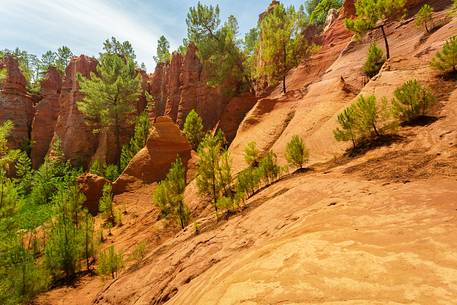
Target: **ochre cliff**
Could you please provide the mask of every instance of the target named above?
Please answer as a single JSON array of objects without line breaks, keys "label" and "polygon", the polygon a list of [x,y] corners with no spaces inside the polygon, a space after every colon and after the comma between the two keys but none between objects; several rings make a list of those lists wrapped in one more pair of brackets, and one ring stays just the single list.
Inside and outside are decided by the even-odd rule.
[{"label": "ochre cliff", "polygon": [[211,129],[216,126],[231,99],[225,91],[224,85],[214,88],[207,85],[208,78],[202,65],[197,55],[197,50],[194,44],[190,44],[185,55],[174,53],[169,64],[159,64],[150,79],[150,87],[151,93],[155,100],[156,110],[156,116],[167,115],[181,127],[183,126],[187,114],[193,109],[201,116],[207,129]]},{"label": "ochre cliff", "polygon": [[34,111],[32,98],[27,94],[26,85],[26,80],[19,68],[19,64],[15,58],[7,54],[0,62],[0,69],[6,69],[6,77],[0,89],[0,123],[10,119],[13,122],[14,126],[8,142],[11,148],[26,148],[30,142],[30,138],[31,128]]},{"label": "ochre cliff", "polygon": [[50,67],[41,84],[41,94],[42,98],[35,107],[35,115],[32,123],[31,136],[32,145],[31,156],[33,168],[38,168],[42,162],[48,151],[52,139],[54,135],[54,131],[60,109],[59,99],[62,85],[62,79],[58,71],[54,67]]}]

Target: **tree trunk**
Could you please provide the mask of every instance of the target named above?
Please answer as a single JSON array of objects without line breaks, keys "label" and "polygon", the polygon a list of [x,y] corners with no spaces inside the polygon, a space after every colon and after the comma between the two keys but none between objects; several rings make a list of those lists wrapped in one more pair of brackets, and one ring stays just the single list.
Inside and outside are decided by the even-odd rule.
[{"label": "tree trunk", "polygon": [[428,30],[427,22],[423,23],[425,24],[425,28],[427,33],[430,33],[429,28]]},{"label": "tree trunk", "polygon": [[388,42],[384,27],[384,25],[381,25],[380,27],[382,32],[385,44],[386,52],[386,58],[389,59],[390,57],[390,51]]},{"label": "tree trunk", "polygon": [[377,129],[375,124],[372,125],[375,132],[376,136],[379,136],[379,133]]},{"label": "tree trunk", "polygon": [[287,65],[287,53],[286,46],[284,43],[283,48],[283,68],[284,66],[283,73],[283,81],[282,79],[283,87],[283,93],[286,94],[286,83]]}]

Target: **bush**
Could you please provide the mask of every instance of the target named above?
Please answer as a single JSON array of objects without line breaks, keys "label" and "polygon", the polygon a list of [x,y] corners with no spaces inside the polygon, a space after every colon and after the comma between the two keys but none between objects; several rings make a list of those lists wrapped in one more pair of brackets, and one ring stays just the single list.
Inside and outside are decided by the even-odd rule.
[{"label": "bush", "polygon": [[249,167],[255,167],[258,165],[259,157],[259,152],[256,146],[256,142],[252,141],[253,142],[249,142],[245,148],[244,153],[244,157],[245,161]]},{"label": "bush", "polygon": [[394,94],[394,98],[392,102],[393,106],[393,113],[395,117],[402,121],[410,121],[420,116],[424,116],[435,102],[436,102],[436,98],[432,94],[431,90],[425,87],[420,84],[415,80],[411,80],[406,82],[400,87],[395,90]]},{"label": "bush", "polygon": [[261,178],[259,169],[250,167],[242,171],[238,174],[235,188],[236,188],[237,200],[243,200],[247,197],[249,197],[256,191],[259,186]]},{"label": "bush", "polygon": [[303,164],[308,160],[309,156],[309,151],[307,150],[303,141],[298,135],[294,135],[291,140],[287,145],[286,150],[286,158],[290,166],[295,166],[301,169],[303,168]]},{"label": "bush", "polygon": [[99,210],[102,214],[103,218],[107,221],[108,225],[114,226],[119,223],[120,219],[116,216],[116,211],[113,205],[113,199],[112,188],[111,184],[105,184],[103,187],[103,192],[102,196],[99,201]]},{"label": "bush", "polygon": [[137,261],[140,261],[144,259],[146,252],[146,243],[143,241],[136,246],[132,253],[130,258]]},{"label": "bush", "polygon": [[281,172],[281,169],[277,163],[277,158],[276,154],[271,151],[269,151],[262,159],[259,164],[259,171],[261,178],[264,182],[264,183],[269,184],[275,181],[279,176]]},{"label": "bush", "polygon": [[112,244],[107,250],[103,251],[99,254],[98,264],[98,268],[97,270],[100,275],[105,276],[110,274],[113,280],[116,277],[119,271],[123,268],[124,264],[123,253],[116,251]]},{"label": "bush", "polygon": [[158,184],[153,196],[155,204],[160,208],[162,218],[171,218],[183,229],[188,225],[190,218],[190,212],[188,208],[183,202],[183,198],[186,185],[185,168],[179,156],[170,169],[165,179]]},{"label": "bush", "polygon": [[428,22],[430,22],[432,21],[432,17],[433,9],[429,4],[424,4],[419,11],[416,16],[416,26],[420,27],[423,26],[425,27],[427,33],[431,32],[428,26]]},{"label": "bush", "polygon": [[183,132],[186,137],[194,150],[197,151],[198,147],[204,136],[204,129],[203,122],[201,118],[195,110],[192,110],[187,116],[184,125]]},{"label": "bush", "polygon": [[363,97],[365,96],[360,96],[357,101],[344,110],[341,114],[338,115],[338,122],[340,126],[334,132],[335,139],[338,141],[347,141],[351,140],[355,149],[358,139],[370,139],[381,135],[385,129],[392,126],[386,125],[386,121],[389,117],[386,98],[382,102],[379,106],[375,96]]},{"label": "bush", "polygon": [[150,123],[148,113],[145,111],[137,117],[135,125],[134,134],[130,141],[129,145],[123,145],[120,158],[120,167],[119,172],[125,169],[130,161],[146,144],[147,139],[149,135]]},{"label": "bush", "polygon": [[438,52],[433,60],[432,59],[431,66],[434,68],[444,73],[450,72],[451,69],[453,73],[457,73],[457,36],[453,36],[448,40],[445,43],[442,50]]},{"label": "bush", "polygon": [[376,76],[379,72],[385,61],[385,58],[382,50],[378,47],[376,43],[373,42],[370,46],[368,53],[368,57],[363,67],[363,72],[370,78]]}]

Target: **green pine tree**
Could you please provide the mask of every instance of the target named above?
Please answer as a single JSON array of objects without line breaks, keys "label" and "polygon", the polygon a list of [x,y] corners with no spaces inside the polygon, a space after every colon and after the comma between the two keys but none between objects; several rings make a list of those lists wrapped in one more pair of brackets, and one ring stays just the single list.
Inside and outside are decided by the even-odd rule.
[{"label": "green pine tree", "polygon": [[303,164],[307,161],[309,157],[309,153],[303,141],[298,135],[294,135],[291,140],[287,145],[286,150],[286,158],[289,164],[289,165],[298,167],[299,169],[303,169]]},{"label": "green pine tree", "polygon": [[122,252],[117,252],[113,244],[107,250],[103,251],[99,254],[98,263],[98,268],[97,270],[99,274],[104,275],[111,275],[112,279],[115,279],[117,275],[124,265],[124,260]]},{"label": "green pine tree", "polygon": [[453,36],[448,40],[445,43],[441,51],[438,52],[433,60],[432,59],[431,65],[433,68],[442,72],[445,73],[452,71],[453,73],[457,73],[457,36]]},{"label": "green pine tree", "polygon": [[159,39],[157,43],[157,55],[153,57],[156,63],[156,64],[163,63],[167,63],[170,61],[171,57],[170,50],[169,52],[170,45],[168,41],[165,36],[162,35]]},{"label": "green pine tree", "polygon": [[183,129],[184,134],[192,146],[193,150],[197,150],[200,143],[204,136],[204,128],[202,119],[194,109],[189,112],[186,118]]},{"label": "green pine tree", "polygon": [[302,58],[306,55],[307,42],[302,34],[305,19],[303,9],[296,11],[293,6],[285,8],[283,4],[278,4],[272,12],[268,13],[260,23],[261,32],[260,47],[261,50],[260,57],[264,64],[259,66],[257,73],[261,76],[266,76],[274,80],[281,80],[283,93],[286,93],[286,76],[289,70],[297,65]]},{"label": "green pine tree", "polygon": [[367,60],[364,65],[363,68],[364,73],[370,78],[371,78],[377,75],[382,67],[385,61],[384,55],[382,50],[379,48],[375,42],[374,42],[369,46],[368,56]]},{"label": "green pine tree", "polygon": [[388,40],[385,31],[385,22],[401,15],[405,7],[406,0],[397,0],[393,1],[389,0],[356,0],[355,4],[356,14],[356,18],[352,19],[346,19],[345,24],[348,29],[355,32],[359,38],[367,32],[377,28],[381,29],[385,44],[387,60],[390,58],[390,50]]},{"label": "green pine tree", "polygon": [[432,17],[433,12],[433,8],[428,4],[424,4],[419,11],[416,16],[416,25],[419,27],[424,26],[426,30],[427,33],[430,33],[429,23],[433,20],[433,15]]},{"label": "green pine tree", "polygon": [[410,121],[420,116],[425,116],[426,114],[434,104],[436,100],[430,89],[423,86],[416,80],[411,80],[406,82],[400,87],[395,90],[394,94],[394,98],[392,102],[393,106],[393,113],[395,117],[402,121]]},{"label": "green pine tree", "polygon": [[92,72],[89,79],[79,75],[78,79],[80,83],[81,91],[84,95],[83,99],[77,102],[78,109],[84,115],[88,122],[94,122],[103,128],[114,130],[116,155],[120,158],[121,150],[121,131],[123,124],[130,121],[132,115],[135,111],[135,106],[141,92],[141,84],[140,75],[136,72],[136,67],[133,61],[130,57],[122,57],[116,54],[105,53],[101,55],[96,74]]}]

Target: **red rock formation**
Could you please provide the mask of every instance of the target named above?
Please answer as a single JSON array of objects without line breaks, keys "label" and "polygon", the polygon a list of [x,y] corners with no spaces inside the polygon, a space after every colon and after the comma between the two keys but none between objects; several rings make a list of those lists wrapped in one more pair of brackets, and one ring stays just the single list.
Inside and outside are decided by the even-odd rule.
[{"label": "red rock formation", "polygon": [[84,205],[89,211],[92,215],[96,215],[98,212],[99,201],[102,196],[103,190],[104,185],[110,183],[109,181],[102,177],[90,173],[86,173],[76,178],[81,191],[84,194],[86,198]]},{"label": "red rock formation", "polygon": [[243,120],[245,116],[257,102],[257,98],[250,94],[246,94],[242,96],[232,98],[222,114],[221,118],[216,127],[222,130],[226,138],[229,143],[235,138],[238,128]]},{"label": "red rock formation", "polygon": [[207,77],[203,67],[197,56],[197,48],[192,44],[188,46],[188,51],[184,56],[178,53],[174,53],[170,63],[166,65],[159,64],[151,78],[150,85],[151,94],[154,96],[156,104],[156,116],[167,115],[180,126],[182,126],[188,113],[194,108],[202,118],[206,127],[209,129],[213,128],[219,120],[221,115],[230,99],[223,94],[223,88],[211,88],[207,86]]},{"label": "red rock formation", "polygon": [[26,80],[19,68],[18,62],[13,56],[7,55],[0,62],[0,69],[6,69],[7,73],[7,76],[0,91],[0,123],[10,119],[15,124],[9,139],[9,145],[13,148],[18,148],[24,145],[27,145],[30,139],[31,124],[34,110],[33,107],[33,101],[26,91]]},{"label": "red rock formation", "polygon": [[31,136],[32,144],[32,151],[31,155],[33,168],[37,168],[41,164],[48,150],[54,134],[54,130],[59,113],[59,98],[62,85],[62,80],[58,71],[54,67],[50,67],[44,79],[41,84],[41,94],[42,98],[36,106],[35,116],[32,123],[32,132]]},{"label": "red rock formation", "polygon": [[65,71],[65,75],[59,100],[60,108],[60,112],[57,121],[54,135],[54,139],[60,137],[62,144],[62,148],[66,158],[74,164],[79,164],[87,166],[88,162],[95,152],[98,142],[97,137],[87,125],[82,114],[77,110],[76,102],[83,97],[79,90],[79,85],[77,79],[77,73],[87,77],[96,69],[97,61],[93,58],[82,55],[78,57],[73,57]]},{"label": "red rock formation", "polygon": [[191,146],[176,124],[168,117],[158,117],[151,133],[148,139],[145,147],[136,154],[122,174],[114,183],[113,188],[114,193],[118,194],[128,190],[136,189],[144,184],[152,183],[161,180],[166,176],[171,164],[175,161],[177,156],[180,156],[185,165],[191,157]]}]

